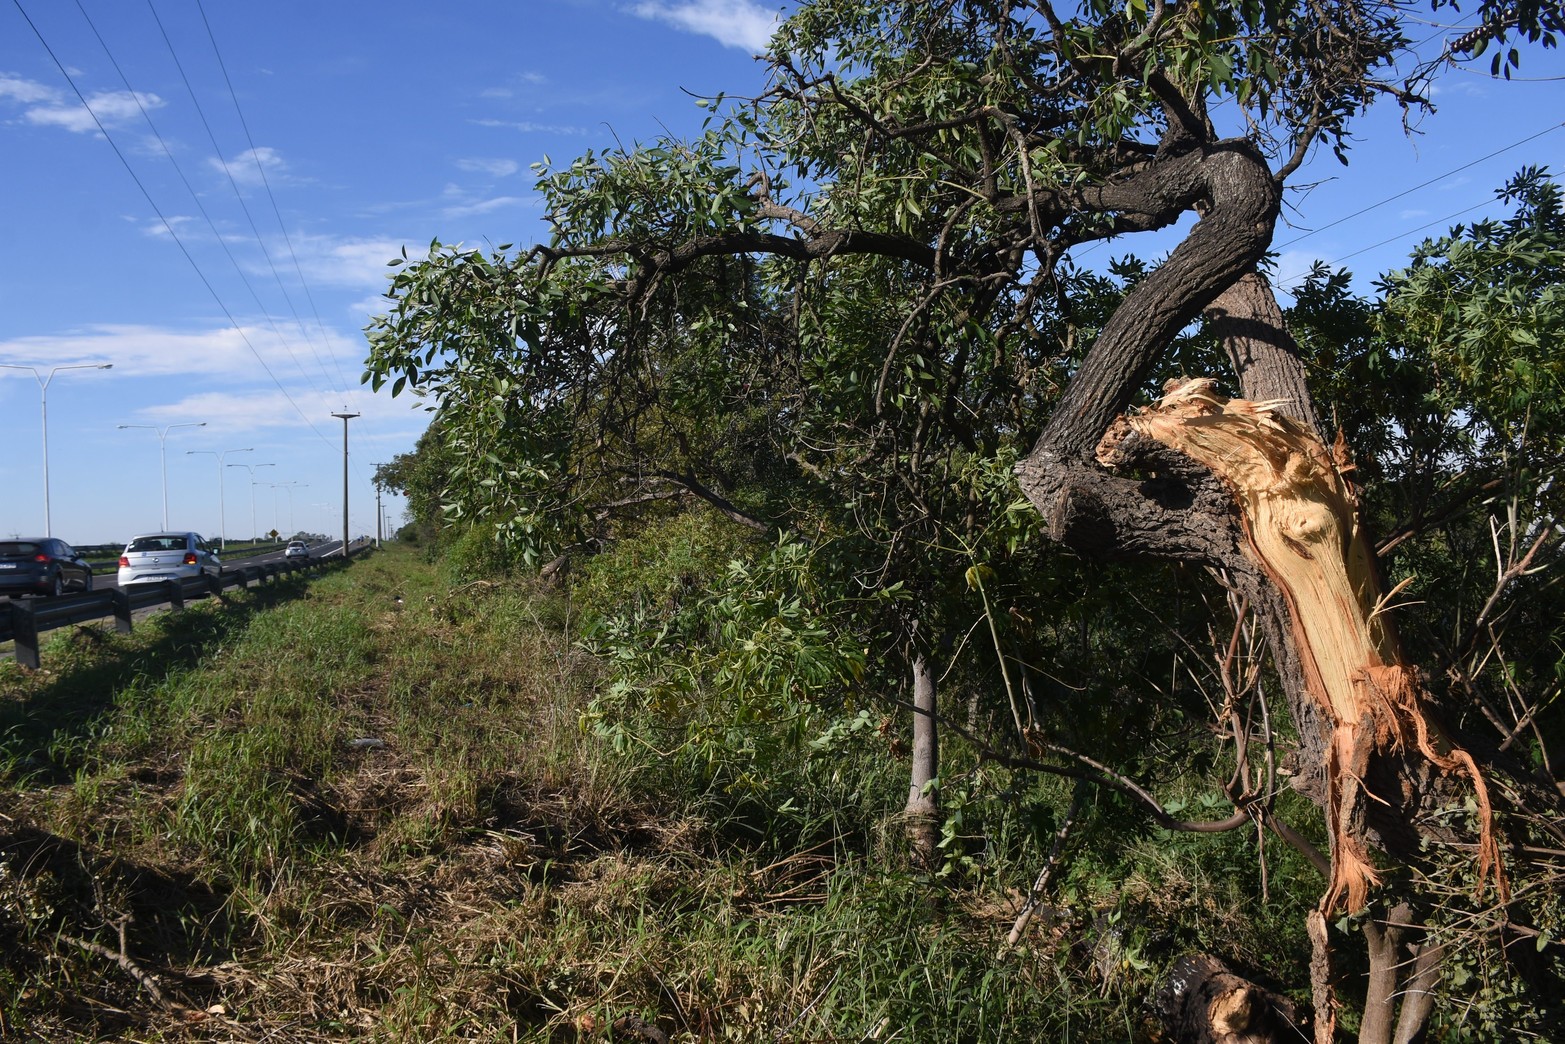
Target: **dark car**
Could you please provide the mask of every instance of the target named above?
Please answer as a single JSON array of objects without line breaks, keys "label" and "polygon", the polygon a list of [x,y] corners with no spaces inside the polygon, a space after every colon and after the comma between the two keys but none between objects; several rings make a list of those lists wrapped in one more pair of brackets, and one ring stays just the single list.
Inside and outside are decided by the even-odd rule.
[{"label": "dark car", "polygon": [[22,593],[57,596],[69,590],[91,591],[93,586],[91,566],[65,541],[53,538],[0,540],[0,593]]}]

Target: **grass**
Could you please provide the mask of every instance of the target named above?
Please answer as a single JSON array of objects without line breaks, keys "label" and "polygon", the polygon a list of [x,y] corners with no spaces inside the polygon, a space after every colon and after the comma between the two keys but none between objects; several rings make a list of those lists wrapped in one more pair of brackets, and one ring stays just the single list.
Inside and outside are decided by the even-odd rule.
[{"label": "grass", "polygon": [[902,769],[875,740],[789,777],[796,818],[784,822],[671,769],[650,752],[615,754],[581,724],[599,669],[576,645],[564,596],[515,584],[454,583],[411,550],[399,548],[320,579],[289,581],[161,617],[125,637],[82,627],[53,637],[39,673],[0,663],[0,1038],[51,1040],[655,1040],[658,1032],[701,1040],[1129,1040],[1144,1034],[1141,1000],[1155,977],[1157,926],[1205,912],[1214,938],[1237,930],[1198,858],[1165,846],[1116,881],[1107,859],[1137,859],[1131,847],[1078,864],[1069,886],[1077,907],[1055,911],[1024,947],[996,957],[1018,907],[1014,883],[999,875],[938,883],[903,864],[894,812]]}]

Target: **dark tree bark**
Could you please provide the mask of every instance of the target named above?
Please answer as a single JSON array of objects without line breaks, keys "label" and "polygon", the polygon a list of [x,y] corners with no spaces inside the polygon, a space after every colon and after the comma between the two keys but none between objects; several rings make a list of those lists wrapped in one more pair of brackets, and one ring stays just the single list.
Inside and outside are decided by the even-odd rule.
[{"label": "dark tree bark", "polygon": [[1281,410],[1318,436],[1322,434],[1295,341],[1287,330],[1280,307],[1268,282],[1258,272],[1245,273],[1204,310],[1212,332],[1222,341],[1237,379],[1240,397],[1256,402],[1273,401],[1282,403]]},{"label": "dark tree bark", "polygon": [[1222,961],[1205,954],[1190,954],[1176,961],[1153,1003],[1176,1044],[1278,1044],[1297,1041],[1301,1038],[1293,1005],[1289,1000],[1233,973]]}]

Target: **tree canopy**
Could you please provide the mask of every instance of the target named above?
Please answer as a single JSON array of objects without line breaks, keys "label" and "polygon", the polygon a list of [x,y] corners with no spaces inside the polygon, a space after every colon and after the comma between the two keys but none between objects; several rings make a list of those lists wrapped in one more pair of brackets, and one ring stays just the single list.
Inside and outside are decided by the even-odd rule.
[{"label": "tree canopy", "polygon": [[[1287,181],[1317,149],[1349,158],[1351,120],[1373,102],[1424,106],[1435,65],[1418,65],[1405,33],[1410,6],[1392,2],[1088,3],[1069,13],[1047,2],[812,0],[783,24],[769,49],[770,89],[755,98],[713,98],[703,136],[606,150],[536,167],[553,234],[548,244],[486,253],[439,245],[392,277],[390,310],[370,327],[369,381],[431,396],[449,455],[448,511],[481,522],[536,564],[599,548],[629,528],[693,502],[779,546],[765,589],[838,654],[786,677],[801,700],[861,692],[866,658],[913,712],[915,766],[908,810],[939,791],[935,723],[955,726],[934,685],[960,662],[1003,724],[992,735],[966,721],[982,757],[1023,770],[1074,776],[1115,790],[1165,826],[1270,828],[1330,870],[1316,945],[1325,960],[1325,914],[1362,908],[1383,873],[1430,866],[1430,838],[1479,844],[1478,872],[1505,902],[1486,776],[1497,770],[1492,736],[1471,754],[1435,701],[1459,687],[1483,697],[1507,747],[1532,724],[1531,757],[1547,760],[1534,691],[1489,692],[1499,598],[1552,555],[1559,392],[1559,191],[1538,171],[1512,185],[1515,220],[1456,231],[1385,281],[1382,315],[1323,271],[1303,291],[1290,328],[1261,274]],[[1069,713],[1044,707],[1045,628],[1068,614],[1084,562],[1173,562],[1181,592],[1206,604],[1169,642],[1187,648],[1189,629],[1232,629],[1200,677],[1148,724],[1200,709],[1203,684],[1228,693],[1217,718],[1235,764],[1228,820],[1181,823],[1132,777],[1060,740]],[[1440,692],[1430,692],[1389,618],[1380,577],[1431,533],[1470,541],[1472,511],[1503,492],[1514,497],[1492,596],[1464,616]],[[1266,636],[1297,750],[1291,784],[1325,811],[1327,856],[1276,812],[1281,784],[1260,674],[1235,682],[1241,636]],[[1517,38],[1553,46],[1558,10],[1534,3],[1479,6],[1479,24],[1440,57],[1473,56]],[[1198,218],[1164,259],[1093,274],[1075,259],[1084,246],[1175,226]],[[1308,462],[1320,479],[1298,502],[1335,520],[1320,546],[1293,539],[1271,500]],[[1243,423],[1260,465],[1198,445],[1207,432]],[[1407,977],[1395,932],[1381,956],[1384,1007]],[[1508,805],[1534,810],[1552,796],[1505,767]],[[1340,599],[1321,599],[1291,570],[1337,567]],[[1479,822],[1429,827],[1434,810],[1475,795]],[[1317,1039],[1329,1038],[1333,1006],[1324,974],[1316,980]],[[1350,632],[1357,650],[1333,672],[1324,635]],[[1384,403],[1351,402],[1350,383],[1370,376],[1389,393]],[[1162,386],[1179,375],[1222,376],[1240,397],[1233,405],[1210,382]],[[1390,1019],[1361,1030],[1364,1040],[1392,1039]],[[1416,1029],[1429,1007],[1416,999],[1402,1017]],[[1094,694],[1112,708],[1126,677]],[[730,621],[767,600],[726,603]],[[1507,73],[1519,59],[1513,47],[1493,59]],[[1260,528],[1282,526],[1272,552]],[[1363,845],[1390,857],[1377,871]]]}]

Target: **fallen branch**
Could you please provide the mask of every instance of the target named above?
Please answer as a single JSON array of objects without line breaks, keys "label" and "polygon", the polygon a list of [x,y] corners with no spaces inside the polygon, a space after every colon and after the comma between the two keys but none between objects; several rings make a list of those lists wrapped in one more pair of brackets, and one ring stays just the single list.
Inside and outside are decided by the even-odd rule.
[{"label": "fallen branch", "polygon": [[1054,837],[1050,852],[1031,889],[1005,943],[1005,949],[1015,947],[1027,929],[1059,861],[1066,843],[1079,817],[1085,803],[1086,787],[1082,782],[1078,782],[1063,820]]},{"label": "fallen branch", "polygon": [[[153,975],[142,968],[124,952],[113,950],[94,942],[63,934],[61,939],[89,953],[109,959],[116,963],[145,989],[154,1002],[160,1006],[171,1010],[184,1011],[190,1010],[186,1005],[165,996]],[[121,930],[123,947],[123,927]]]}]

